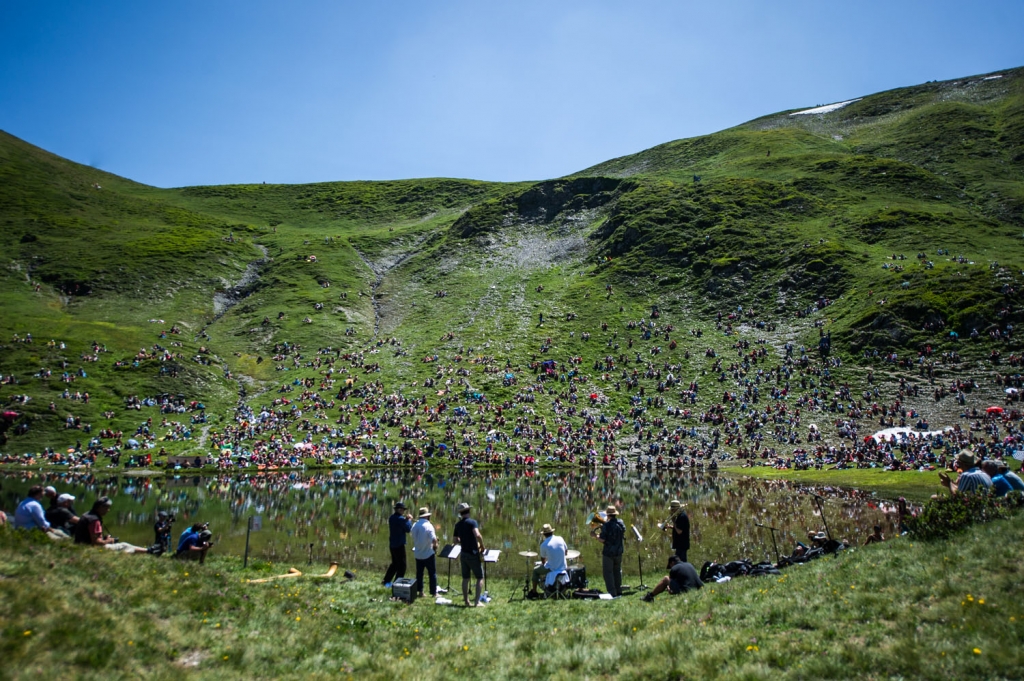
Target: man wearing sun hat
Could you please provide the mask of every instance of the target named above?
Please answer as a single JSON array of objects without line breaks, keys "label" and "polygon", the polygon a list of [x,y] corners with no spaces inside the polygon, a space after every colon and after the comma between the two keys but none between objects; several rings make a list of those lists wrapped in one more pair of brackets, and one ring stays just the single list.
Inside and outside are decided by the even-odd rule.
[{"label": "man wearing sun hat", "polygon": [[601,528],[598,539],[604,546],[602,552],[602,563],[603,575],[607,592],[613,597],[621,596],[622,578],[621,566],[624,547],[625,525],[618,517],[618,509],[613,505],[609,505],[606,510],[607,519]]},{"label": "man wearing sun hat", "polygon": [[568,546],[562,537],[555,534],[554,528],[549,524],[544,524],[541,530],[543,538],[540,544],[539,552],[542,563],[534,569],[532,594],[537,596],[537,587],[541,578],[545,578],[545,587],[553,586],[558,575],[566,571],[566,554],[568,550]]},{"label": "man wearing sun hat", "polygon": [[671,515],[669,521],[665,524],[667,529],[671,531],[671,545],[673,553],[679,557],[682,562],[687,562],[687,554],[690,547],[690,522],[684,506],[679,500],[671,500],[669,508]]},{"label": "man wearing sun hat", "polygon": [[949,489],[952,494],[977,493],[986,494],[991,490],[992,481],[988,474],[979,468],[971,450],[965,449],[960,451],[957,457],[956,467],[961,472],[956,481],[952,482],[947,474],[939,473],[941,484]]},{"label": "man wearing sun hat", "polygon": [[427,572],[429,579],[429,592],[432,597],[437,596],[436,551],[438,544],[436,531],[430,520],[431,513],[428,507],[420,507],[418,515],[418,520],[412,527],[411,534],[413,545],[412,549],[416,565],[416,581],[415,588],[419,597],[423,597],[423,572]]},{"label": "man wearing sun hat", "polygon": [[394,506],[394,513],[388,518],[389,534],[389,546],[391,557],[391,562],[388,567],[382,582],[385,587],[389,587],[395,578],[404,578],[407,566],[406,551],[406,534],[410,533],[412,528],[412,516],[408,513],[404,502],[398,501]]},{"label": "man wearing sun hat", "polygon": [[[467,503],[463,502],[458,505],[457,509],[460,519],[456,524],[454,530],[454,542],[461,546],[460,558],[462,577],[462,589],[464,604],[469,607],[478,607],[483,605],[481,598],[483,587],[483,572],[482,559],[485,549],[478,522],[470,517],[472,507]],[[468,594],[471,575],[476,578],[475,599],[470,603]]]}]

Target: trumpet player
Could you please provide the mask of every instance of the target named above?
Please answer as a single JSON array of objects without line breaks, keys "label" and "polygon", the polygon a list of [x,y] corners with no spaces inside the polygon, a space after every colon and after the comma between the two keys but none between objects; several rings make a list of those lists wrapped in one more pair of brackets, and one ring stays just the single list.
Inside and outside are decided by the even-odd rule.
[{"label": "trumpet player", "polygon": [[622,575],[621,566],[624,549],[625,525],[618,517],[618,511],[615,505],[607,506],[606,513],[607,521],[601,526],[596,538],[603,544],[602,557],[603,575],[607,592],[613,597],[621,597],[622,581]]},{"label": "trumpet player", "polygon": [[394,512],[388,519],[391,562],[382,581],[384,587],[389,587],[395,578],[404,578],[407,568],[406,545],[406,535],[411,532],[413,524],[411,515],[403,502],[399,501],[394,505]]},{"label": "trumpet player", "polygon": [[683,505],[679,500],[672,500],[669,507],[670,515],[667,521],[659,525],[661,531],[671,534],[671,545],[673,553],[683,562],[688,562],[687,553],[690,547],[690,521]]}]

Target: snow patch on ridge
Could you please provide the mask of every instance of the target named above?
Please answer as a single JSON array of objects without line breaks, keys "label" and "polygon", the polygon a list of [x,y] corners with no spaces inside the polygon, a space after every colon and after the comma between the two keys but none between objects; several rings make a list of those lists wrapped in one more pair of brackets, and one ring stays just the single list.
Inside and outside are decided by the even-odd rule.
[{"label": "snow patch on ridge", "polygon": [[861,100],[863,98],[857,98],[855,99],[849,100],[813,108],[800,111],[789,114],[791,116],[815,114],[824,114],[832,112],[844,107],[850,104]]}]

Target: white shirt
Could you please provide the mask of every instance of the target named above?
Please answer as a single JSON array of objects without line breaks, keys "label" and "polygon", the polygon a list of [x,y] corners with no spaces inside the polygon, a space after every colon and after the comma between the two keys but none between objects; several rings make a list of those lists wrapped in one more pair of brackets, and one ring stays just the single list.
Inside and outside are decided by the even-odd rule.
[{"label": "white shirt", "polygon": [[541,558],[545,561],[545,565],[550,571],[545,579],[548,586],[553,585],[558,574],[566,570],[566,553],[568,549],[567,545],[563,538],[557,535],[553,535],[546,538],[541,542],[539,551]]},{"label": "white shirt", "polygon": [[419,560],[423,560],[428,558],[434,554],[434,543],[436,540],[436,533],[435,529],[428,518],[422,518],[412,525],[411,534],[413,545],[412,550],[415,558]]}]

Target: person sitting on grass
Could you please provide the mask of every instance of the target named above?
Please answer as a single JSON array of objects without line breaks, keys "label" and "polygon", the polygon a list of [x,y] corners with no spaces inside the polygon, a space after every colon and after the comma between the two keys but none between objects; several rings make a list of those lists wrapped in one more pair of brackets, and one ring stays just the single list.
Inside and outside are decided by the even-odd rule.
[{"label": "person sitting on grass", "polygon": [[[1024,491],[1024,480],[1021,479],[1018,474],[1012,472],[1006,462],[1000,461],[997,465],[997,472],[998,476],[1004,479],[1009,485],[1011,490],[1020,491]],[[995,484],[995,478],[993,478],[993,483]]]},{"label": "person sitting on grass", "polygon": [[873,543],[880,543],[884,541],[884,537],[881,531],[881,526],[875,525],[873,529],[873,533],[868,536],[865,541],[865,546]]},{"label": "person sitting on grass", "polygon": [[954,483],[946,473],[939,473],[941,484],[950,490],[951,495],[970,493],[988,493],[992,487],[992,478],[977,466],[973,453],[969,450],[965,449],[958,454],[956,464],[957,469],[961,471],[956,481]]},{"label": "person sitting on grass", "polygon": [[75,500],[74,496],[66,493],[59,495],[56,501],[56,505],[47,510],[45,514],[46,519],[55,530],[63,533],[70,538],[74,533],[74,527],[80,519],[75,513],[72,504]]},{"label": "person sitting on grass", "polygon": [[26,497],[17,507],[14,516],[14,525],[16,529],[28,530],[39,529],[46,533],[52,538],[65,538],[56,533],[46,519],[41,502],[44,493],[43,486],[35,485],[30,488]]},{"label": "person sitting on grass", "polygon": [[102,519],[109,511],[112,506],[112,501],[104,495],[95,501],[90,511],[82,515],[79,521],[75,526],[74,539],[75,543],[96,546],[101,546],[109,550],[123,552],[130,555],[147,555],[147,548],[138,547],[126,542],[119,542],[117,538],[104,533]]},{"label": "person sitting on grass", "polygon": [[662,578],[658,583],[642,600],[646,602],[652,602],[656,596],[667,589],[669,593],[675,595],[686,591],[698,589],[704,585],[693,565],[683,561],[676,555],[671,555],[668,560],[668,566],[669,574]]},{"label": "person sitting on grass", "polygon": [[206,555],[209,549],[213,546],[212,537],[212,532],[205,528],[198,532],[187,534],[183,542],[179,545],[178,550],[174,557],[186,560],[198,560],[200,565],[204,564]]}]

